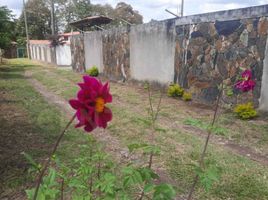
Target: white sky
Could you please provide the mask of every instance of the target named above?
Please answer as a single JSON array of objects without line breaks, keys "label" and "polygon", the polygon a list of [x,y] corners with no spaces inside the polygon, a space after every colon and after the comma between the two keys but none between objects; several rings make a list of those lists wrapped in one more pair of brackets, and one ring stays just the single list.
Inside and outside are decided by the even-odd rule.
[{"label": "white sky", "polygon": [[[119,2],[123,1],[127,3],[131,4],[134,9],[139,11],[144,17],[144,22],[148,22],[152,19],[160,20],[163,19],[172,18],[173,16],[166,12],[165,13],[165,9],[168,9],[173,12],[177,13],[178,4],[182,1],[180,0],[91,0],[91,3],[95,4],[100,3],[98,4],[103,4],[108,3],[114,6]],[[189,15],[209,12],[232,9],[265,4],[268,4],[268,0],[184,0],[185,3],[184,10],[185,15]],[[22,7],[22,0],[0,0],[0,6],[6,5],[10,9],[18,16],[20,15]]]}]

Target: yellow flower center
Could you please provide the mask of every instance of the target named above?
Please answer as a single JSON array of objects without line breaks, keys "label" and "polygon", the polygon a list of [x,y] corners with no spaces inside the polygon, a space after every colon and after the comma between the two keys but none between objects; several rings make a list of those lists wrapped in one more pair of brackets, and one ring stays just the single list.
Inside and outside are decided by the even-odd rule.
[{"label": "yellow flower center", "polygon": [[95,104],[95,110],[100,113],[103,112],[105,103],[103,98],[102,97],[98,97],[97,99],[96,97]]}]

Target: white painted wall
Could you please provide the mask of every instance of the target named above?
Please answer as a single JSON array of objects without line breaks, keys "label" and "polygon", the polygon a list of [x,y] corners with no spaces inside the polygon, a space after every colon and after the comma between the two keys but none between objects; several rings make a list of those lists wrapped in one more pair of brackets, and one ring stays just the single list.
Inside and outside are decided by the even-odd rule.
[{"label": "white painted wall", "polygon": [[30,46],[30,53],[32,60],[34,56],[33,50],[33,46]]},{"label": "white painted wall", "polygon": [[168,28],[166,23],[161,23],[152,23],[144,25],[140,25],[131,27],[130,38],[130,63],[131,77],[137,80],[157,81],[161,83],[167,83],[173,81],[174,73],[174,67],[175,45],[175,38],[173,32],[169,32],[173,28]]},{"label": "white painted wall", "polygon": [[47,53],[47,62],[50,63],[51,63],[51,49],[48,45],[46,49]]},{"label": "white painted wall", "polygon": [[36,45],[33,45],[33,49],[34,59],[37,59],[36,52]]},{"label": "white painted wall", "polygon": [[100,70],[98,71],[103,72],[103,56],[102,41],[102,37],[101,32],[97,31],[94,32],[86,33],[84,35],[85,59],[85,66],[87,70],[93,66],[95,66]]},{"label": "white painted wall", "polygon": [[36,59],[39,60],[40,60],[40,50],[39,45],[36,46],[37,50],[37,52],[36,50],[37,55]]},{"label": "white painted wall", "polygon": [[57,65],[69,65],[73,64],[71,62],[71,53],[70,46],[65,44],[66,45],[60,45],[56,47],[56,55]]},{"label": "white painted wall", "polygon": [[44,61],[45,63],[45,52],[44,54],[45,49],[43,45],[41,47],[41,61]]},{"label": "white painted wall", "polygon": [[263,62],[263,74],[262,78],[261,91],[260,102],[259,109],[263,111],[268,111],[268,38],[267,36],[266,47],[265,54],[265,58]]}]

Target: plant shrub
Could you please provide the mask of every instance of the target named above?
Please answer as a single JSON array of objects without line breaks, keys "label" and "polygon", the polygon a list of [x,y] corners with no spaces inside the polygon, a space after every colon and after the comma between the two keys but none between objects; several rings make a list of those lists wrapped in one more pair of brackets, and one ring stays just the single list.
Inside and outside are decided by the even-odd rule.
[{"label": "plant shrub", "polygon": [[188,92],[184,92],[182,97],[184,101],[191,101],[192,99],[192,94]]},{"label": "plant shrub", "polygon": [[171,84],[168,89],[168,96],[173,97],[182,97],[184,92],[184,89],[177,84]]},{"label": "plant shrub", "polygon": [[93,67],[87,70],[86,69],[86,73],[90,75],[90,76],[97,77],[99,75],[99,71],[97,67],[95,66],[93,66]]},{"label": "plant shrub", "polygon": [[237,115],[240,118],[244,120],[249,119],[251,119],[257,116],[257,112],[254,108],[252,103],[247,103],[245,104],[239,104],[235,107],[234,111]]}]

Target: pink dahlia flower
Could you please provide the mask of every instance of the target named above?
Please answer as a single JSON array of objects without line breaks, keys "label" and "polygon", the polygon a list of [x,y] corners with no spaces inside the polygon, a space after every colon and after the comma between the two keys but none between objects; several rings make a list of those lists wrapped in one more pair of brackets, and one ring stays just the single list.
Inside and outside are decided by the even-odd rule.
[{"label": "pink dahlia flower", "polygon": [[256,84],[254,80],[252,80],[252,72],[249,70],[245,70],[242,74],[242,78],[238,81],[237,82],[235,85],[235,87],[243,92],[249,92],[247,91],[253,90]]},{"label": "pink dahlia flower", "polygon": [[84,83],[78,83],[81,89],[77,94],[77,99],[73,99],[69,100],[70,105],[76,110],[76,116],[79,122],[76,126],[76,128],[84,126],[84,131],[90,132],[97,127],[107,128],[107,123],[112,120],[112,111],[104,104],[112,102],[112,97],[109,91],[110,90],[108,82],[103,85],[98,79],[88,76],[83,76]]}]

